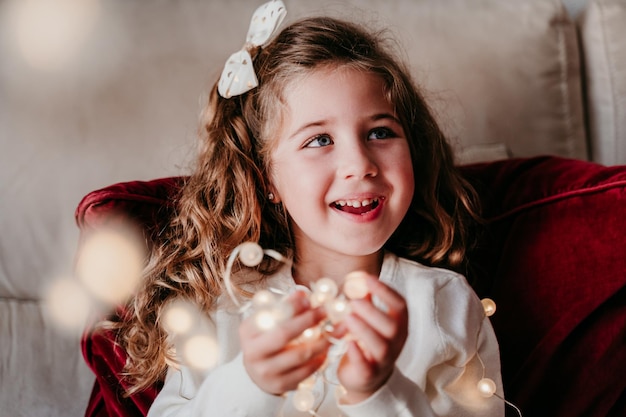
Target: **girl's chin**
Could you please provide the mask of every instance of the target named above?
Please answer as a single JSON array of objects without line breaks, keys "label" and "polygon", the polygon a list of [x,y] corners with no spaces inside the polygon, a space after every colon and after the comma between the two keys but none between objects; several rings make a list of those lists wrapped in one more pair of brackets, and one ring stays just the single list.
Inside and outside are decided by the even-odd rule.
[{"label": "girl's chin", "polygon": [[376,255],[380,253],[383,249],[383,244],[373,245],[364,245],[361,238],[361,242],[357,242],[353,243],[348,242],[340,248],[337,252],[343,254],[347,256],[360,257],[364,257]]}]

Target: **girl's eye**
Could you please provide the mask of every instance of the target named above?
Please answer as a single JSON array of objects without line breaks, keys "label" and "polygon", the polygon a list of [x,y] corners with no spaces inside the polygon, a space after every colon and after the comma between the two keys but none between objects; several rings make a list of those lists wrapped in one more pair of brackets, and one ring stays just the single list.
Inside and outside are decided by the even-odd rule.
[{"label": "girl's eye", "polygon": [[369,135],[368,139],[380,140],[381,139],[387,139],[396,136],[394,132],[388,128],[380,127],[372,130]]},{"label": "girl's eye", "polygon": [[324,147],[333,144],[333,143],[332,139],[327,135],[323,134],[322,135],[318,135],[311,139],[310,141],[306,143],[305,147]]}]

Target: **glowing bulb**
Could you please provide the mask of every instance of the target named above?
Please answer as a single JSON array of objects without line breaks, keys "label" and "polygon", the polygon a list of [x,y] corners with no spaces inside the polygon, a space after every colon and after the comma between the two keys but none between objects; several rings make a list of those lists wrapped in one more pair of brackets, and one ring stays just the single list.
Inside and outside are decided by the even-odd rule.
[{"label": "glowing bulb", "polygon": [[314,288],[314,293],[321,294],[325,296],[326,298],[330,298],[335,297],[338,293],[338,289],[337,285],[333,279],[329,278],[321,278],[315,283]]},{"label": "glowing bulb", "polygon": [[495,313],[496,309],[496,305],[494,301],[489,298],[485,298],[481,300],[484,310],[486,316],[489,317],[493,315]]},{"label": "glowing bulb", "polygon": [[247,242],[240,245],[240,249],[239,258],[242,263],[247,266],[250,267],[256,266],[260,264],[264,256],[264,252],[260,245],[256,243],[252,242]]},{"label": "glowing bulb", "polygon": [[85,318],[89,316],[91,300],[84,289],[76,280],[68,278],[63,278],[55,281],[48,290],[45,299],[45,305],[56,325],[66,330],[75,330],[80,331],[85,325]]},{"label": "glowing bulb", "polygon": [[166,307],[163,318],[163,327],[169,332],[177,334],[183,334],[189,332],[191,329],[194,321],[192,309],[187,304],[179,300],[177,300]]},{"label": "glowing bulb", "polygon": [[337,298],[330,300],[325,304],[327,316],[332,323],[336,324],[345,318],[351,311],[350,304],[349,306],[348,301],[342,298]]},{"label": "glowing bulb", "polygon": [[88,238],[81,249],[76,266],[76,274],[90,292],[100,300],[113,305],[118,305],[133,293],[142,276],[144,252],[138,238],[127,233],[115,230],[101,230]]},{"label": "glowing bulb", "polygon": [[478,382],[477,387],[479,392],[483,397],[488,398],[492,396],[493,396],[496,391],[496,385],[494,381],[492,379],[488,378],[483,378]]},{"label": "glowing bulb", "polygon": [[268,290],[261,290],[254,294],[252,301],[254,308],[258,309],[261,308],[265,308],[275,303],[276,299],[274,294]]},{"label": "glowing bulb", "polygon": [[214,367],[218,360],[219,349],[216,340],[210,336],[201,334],[191,337],[185,342],[183,354],[186,361],[191,367],[206,370]]},{"label": "glowing bulb", "polygon": [[301,334],[300,339],[303,341],[310,341],[318,339],[321,334],[321,331],[319,327],[312,327],[307,329]]},{"label": "glowing bulb", "polygon": [[357,299],[364,298],[369,292],[367,286],[366,277],[366,273],[359,271],[355,271],[346,275],[344,284],[343,289],[344,294],[350,299]]},{"label": "glowing bulb", "polygon": [[275,311],[271,310],[259,310],[255,315],[254,322],[258,329],[263,330],[269,330],[275,328],[278,322],[278,319]]},{"label": "glowing bulb", "polygon": [[293,396],[293,403],[296,409],[300,411],[309,411],[313,407],[315,399],[313,392],[309,389],[303,388],[296,391]]},{"label": "glowing bulb", "polygon": [[27,63],[36,68],[46,70],[56,70],[64,67],[78,57],[94,29],[101,9],[99,0],[57,0],[52,2],[44,0],[15,0],[7,3],[7,9],[9,16],[7,20],[8,25],[12,32],[11,38],[16,42],[16,46]]}]

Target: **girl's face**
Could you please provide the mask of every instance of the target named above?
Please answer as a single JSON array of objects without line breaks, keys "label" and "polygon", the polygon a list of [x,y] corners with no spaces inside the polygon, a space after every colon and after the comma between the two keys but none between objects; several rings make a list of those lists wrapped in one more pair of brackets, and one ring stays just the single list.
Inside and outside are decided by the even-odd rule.
[{"label": "girl's face", "polygon": [[282,202],[290,216],[295,239],[297,254],[300,259],[327,256],[336,259],[337,255],[362,256],[377,254],[401,222],[410,205],[414,190],[413,170],[408,143],[402,127],[384,93],[383,80],[376,75],[345,67],[320,69],[303,78],[291,83],[285,90],[286,109],[281,127],[270,155],[272,170],[271,179],[276,199]]}]

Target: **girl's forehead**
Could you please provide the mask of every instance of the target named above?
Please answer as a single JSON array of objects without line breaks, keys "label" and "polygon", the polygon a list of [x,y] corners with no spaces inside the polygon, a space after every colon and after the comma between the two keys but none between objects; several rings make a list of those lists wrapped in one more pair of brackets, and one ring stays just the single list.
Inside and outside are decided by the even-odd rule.
[{"label": "girl's forehead", "polygon": [[357,68],[348,64],[340,65],[325,65],[296,74],[286,82],[281,90],[280,95],[283,106],[287,111],[291,107],[303,104],[302,99],[312,95],[331,96],[338,94],[337,87],[350,86],[356,86],[360,89],[375,85],[379,88],[382,95],[387,97],[385,80],[381,75],[361,68]]},{"label": "girl's forehead", "polygon": [[[372,100],[379,105],[390,105],[387,84],[381,75],[374,72],[348,66],[326,66],[309,72],[291,80],[282,91],[282,100],[287,113],[293,110],[316,111],[322,111],[333,106],[335,101],[349,101],[346,97],[352,97]],[[357,101],[353,104],[363,104]]]},{"label": "girl's forehead", "polygon": [[[385,81],[381,75],[349,64],[332,64],[323,64],[317,67],[291,73],[288,77],[283,79],[278,88],[273,89],[274,97],[270,100],[266,100],[269,104],[265,120],[264,132],[266,143],[271,147],[276,138],[280,137],[289,124],[294,121],[294,117],[315,118],[314,114],[319,113],[323,114],[327,108],[332,107],[334,101],[344,99],[346,95],[353,95],[368,89],[376,89],[380,91],[373,96],[384,99],[376,102],[393,107],[390,102]],[[352,87],[344,90],[344,86]]]}]

